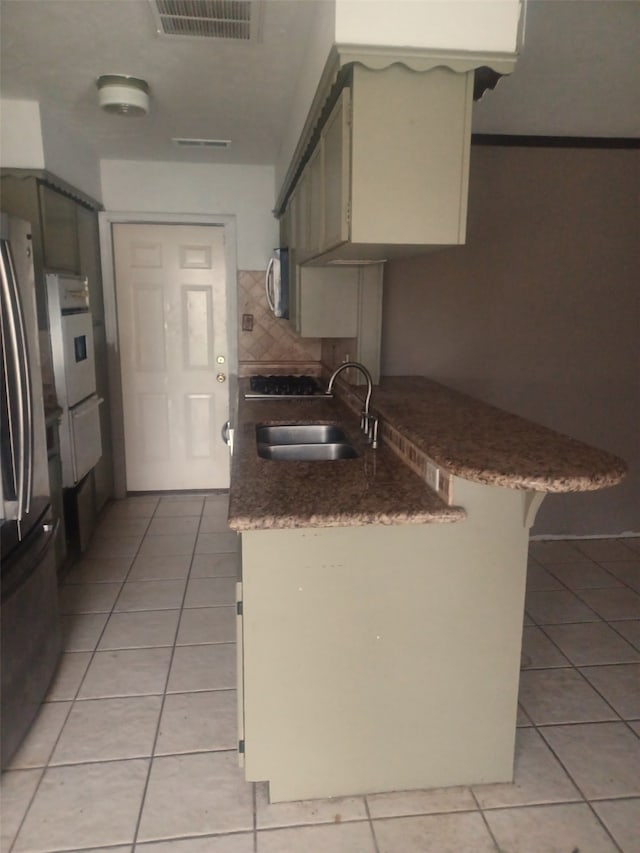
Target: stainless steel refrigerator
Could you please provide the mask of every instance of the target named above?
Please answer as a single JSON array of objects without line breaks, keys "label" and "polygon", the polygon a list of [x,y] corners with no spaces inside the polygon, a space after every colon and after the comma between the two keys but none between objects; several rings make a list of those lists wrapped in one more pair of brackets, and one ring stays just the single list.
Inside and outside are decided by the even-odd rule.
[{"label": "stainless steel refrigerator", "polygon": [[50,505],[47,448],[35,297],[35,288],[30,224],[0,213],[1,364],[0,397],[0,450],[1,459],[0,502],[1,655],[0,734],[2,767],[6,767],[26,734],[47,691],[59,658],[61,647],[56,570],[53,548],[54,525]]}]

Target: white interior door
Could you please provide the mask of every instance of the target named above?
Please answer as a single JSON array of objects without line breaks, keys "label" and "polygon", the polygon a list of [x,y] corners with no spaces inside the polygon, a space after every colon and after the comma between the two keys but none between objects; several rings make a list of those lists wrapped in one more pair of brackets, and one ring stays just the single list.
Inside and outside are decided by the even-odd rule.
[{"label": "white interior door", "polygon": [[136,224],[113,224],[113,238],[124,423],[127,491],[142,491],[226,488],[229,484],[229,454],[220,432],[228,416],[227,348],[224,228],[219,226]]}]

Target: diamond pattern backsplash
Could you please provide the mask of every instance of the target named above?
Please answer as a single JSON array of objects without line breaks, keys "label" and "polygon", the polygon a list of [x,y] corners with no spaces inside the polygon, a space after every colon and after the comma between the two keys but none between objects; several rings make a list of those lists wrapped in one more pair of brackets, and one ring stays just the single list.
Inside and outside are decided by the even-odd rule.
[{"label": "diamond pattern backsplash", "polygon": [[[321,358],[321,349],[322,343],[320,339],[300,338],[291,329],[288,320],[275,318],[267,307],[264,285],[264,271],[238,271],[238,356],[240,364],[244,362],[263,362],[267,363],[290,362],[319,362]],[[242,331],[242,314],[253,314],[253,331]]]}]

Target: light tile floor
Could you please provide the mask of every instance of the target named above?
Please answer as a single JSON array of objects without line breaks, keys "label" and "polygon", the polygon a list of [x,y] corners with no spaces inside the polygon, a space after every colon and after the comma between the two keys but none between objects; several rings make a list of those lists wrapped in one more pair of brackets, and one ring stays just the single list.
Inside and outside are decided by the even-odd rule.
[{"label": "light tile floor", "polygon": [[66,648],[57,676],[31,732],[2,779],[2,852],[90,851],[94,853],[420,853],[481,853],[488,851],[507,853],[640,853],[640,539],[532,542],[522,657],[521,700],[514,784],[392,793],[301,803],[269,804],[266,785],[245,783],[236,761],[234,585],[238,569],[237,539],[226,527],[227,496],[135,497],[109,506],[87,553],[67,577],[61,594]]}]

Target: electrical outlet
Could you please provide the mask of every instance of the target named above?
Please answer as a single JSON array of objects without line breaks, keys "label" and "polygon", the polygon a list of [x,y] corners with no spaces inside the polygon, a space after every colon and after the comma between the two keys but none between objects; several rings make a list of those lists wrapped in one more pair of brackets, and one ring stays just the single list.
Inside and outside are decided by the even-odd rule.
[{"label": "electrical outlet", "polygon": [[253,331],[254,318],[254,314],[242,314],[242,330],[250,332]]},{"label": "electrical outlet", "polygon": [[437,493],[439,489],[439,468],[431,462],[427,461],[426,474],[426,481],[429,486]]}]

